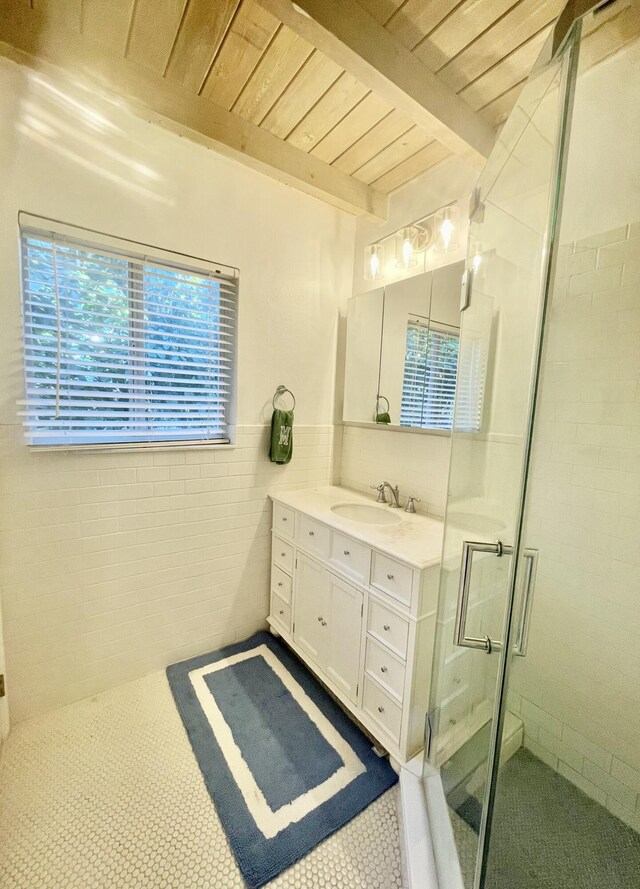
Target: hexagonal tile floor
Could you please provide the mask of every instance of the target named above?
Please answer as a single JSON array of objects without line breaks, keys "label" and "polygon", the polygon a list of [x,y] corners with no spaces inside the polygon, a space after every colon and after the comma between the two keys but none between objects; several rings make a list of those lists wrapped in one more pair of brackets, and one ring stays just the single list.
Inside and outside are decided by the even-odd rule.
[{"label": "hexagonal tile floor", "polygon": [[[159,672],[15,727],[3,749],[0,765],[0,886],[4,889],[237,889],[245,886],[184,732],[163,672]],[[277,889],[402,889],[395,787],[269,885]]]}]

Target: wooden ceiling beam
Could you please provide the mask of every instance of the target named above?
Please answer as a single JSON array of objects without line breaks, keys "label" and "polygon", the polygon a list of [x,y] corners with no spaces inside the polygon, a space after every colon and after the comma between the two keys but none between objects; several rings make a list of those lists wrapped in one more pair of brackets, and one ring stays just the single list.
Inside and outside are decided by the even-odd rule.
[{"label": "wooden ceiling beam", "polygon": [[117,58],[96,44],[75,33],[48,28],[39,12],[20,0],[4,0],[3,13],[0,17],[0,53],[24,65],[55,77],[57,68],[69,72],[76,81],[93,84],[127,99],[133,111],[145,119],[231,157],[275,179],[349,212],[367,217],[377,222],[386,221],[388,197],[314,156],[278,138],[267,131],[200,96],[194,94],[127,59]]},{"label": "wooden ceiling beam", "polygon": [[483,165],[493,146],[495,135],[490,126],[355,0],[282,0],[257,0],[261,5],[390,104],[407,115],[419,126],[455,153],[465,157],[478,167]]}]

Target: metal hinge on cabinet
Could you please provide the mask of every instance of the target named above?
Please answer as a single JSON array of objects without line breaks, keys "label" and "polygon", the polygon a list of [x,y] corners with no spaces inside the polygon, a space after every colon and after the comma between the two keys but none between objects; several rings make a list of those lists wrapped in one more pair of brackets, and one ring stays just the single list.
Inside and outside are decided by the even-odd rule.
[{"label": "metal hinge on cabinet", "polygon": [[0,698],[4,697],[6,692],[5,687],[5,679],[4,674],[0,674]]},{"label": "metal hinge on cabinet", "polygon": [[364,602],[362,602],[361,605],[361,617],[363,617]]},{"label": "metal hinge on cabinet", "polygon": [[359,684],[357,684],[356,691],[356,698],[358,697],[359,693]]}]

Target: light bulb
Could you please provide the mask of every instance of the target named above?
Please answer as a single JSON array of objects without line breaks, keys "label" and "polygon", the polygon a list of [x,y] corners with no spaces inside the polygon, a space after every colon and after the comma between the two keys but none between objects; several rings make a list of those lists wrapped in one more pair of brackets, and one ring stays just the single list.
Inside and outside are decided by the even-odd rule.
[{"label": "light bulb", "polygon": [[408,266],[410,262],[413,253],[413,249],[411,241],[409,238],[404,238],[402,244],[402,255],[404,263]]},{"label": "light bulb", "polygon": [[450,219],[445,218],[442,223],[440,227],[440,231],[442,238],[443,246],[445,250],[448,250],[454,230],[454,226]]},{"label": "light bulb", "polygon": [[365,265],[364,272],[365,280],[374,281],[383,277],[384,271],[384,250],[382,244],[372,244],[365,249]]},{"label": "light bulb", "polygon": [[473,270],[477,273],[482,261],[482,256],[478,253],[476,253],[473,258],[472,264],[473,266]]},{"label": "light bulb", "polygon": [[435,245],[436,252],[442,254],[458,247],[459,240],[458,225],[458,212],[456,207],[452,205],[442,209],[437,216],[437,228],[438,234]]},{"label": "light bulb", "polygon": [[407,269],[417,265],[416,252],[416,238],[417,230],[413,227],[407,227],[396,232],[396,266],[401,269]]}]

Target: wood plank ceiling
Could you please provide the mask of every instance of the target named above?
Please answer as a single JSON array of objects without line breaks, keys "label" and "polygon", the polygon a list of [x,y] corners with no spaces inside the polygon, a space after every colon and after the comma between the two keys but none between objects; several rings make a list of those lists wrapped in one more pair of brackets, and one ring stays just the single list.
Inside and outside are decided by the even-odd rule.
[{"label": "wood plank ceiling", "polygon": [[[384,195],[394,191],[450,154],[450,150],[423,128],[278,19],[269,10],[270,3],[256,0],[13,0],[46,21],[47,32],[68,33],[109,54],[113,63],[127,60],[165,84],[232,114],[348,177]],[[493,128],[498,127],[509,113],[565,0],[359,0],[359,5],[405,49],[409,51]],[[0,27],[0,39],[17,44],[14,34]]]}]

